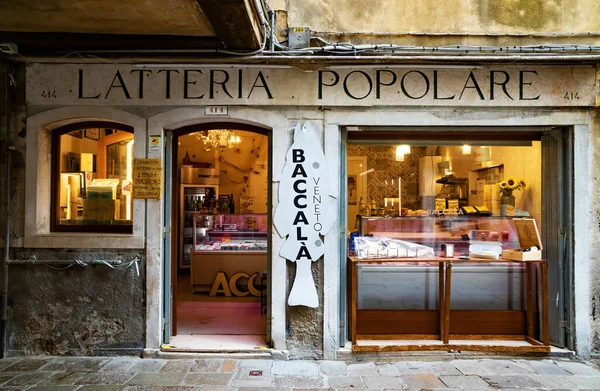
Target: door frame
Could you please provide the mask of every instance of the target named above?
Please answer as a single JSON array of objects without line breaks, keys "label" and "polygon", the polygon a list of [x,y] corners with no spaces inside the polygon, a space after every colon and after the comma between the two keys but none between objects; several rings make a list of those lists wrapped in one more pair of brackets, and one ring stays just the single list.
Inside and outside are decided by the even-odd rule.
[{"label": "door frame", "polygon": [[[178,257],[179,246],[177,241],[180,225],[178,220],[181,188],[179,181],[180,177],[178,166],[178,138],[184,135],[200,131],[212,129],[231,129],[247,131],[266,136],[268,141],[268,150],[267,179],[268,183],[267,216],[267,286],[271,286],[271,274],[272,201],[271,197],[272,169],[272,130],[265,127],[235,122],[214,120],[214,121],[182,126],[174,129],[165,131],[166,138],[171,141],[164,146],[169,147],[169,151],[165,151],[165,161],[169,158],[169,192],[165,187],[165,202],[168,193],[170,197],[170,205],[164,209],[164,222],[171,225],[163,230],[170,235],[169,240],[165,240],[163,264],[169,263],[170,267],[164,267],[163,281],[165,281],[163,292],[164,311],[163,316],[163,343],[168,344],[172,336],[177,336],[177,284],[179,268]],[[267,289],[266,318],[266,343],[270,346],[271,336],[271,322],[267,321],[271,318],[271,296]],[[166,281],[170,281],[170,286],[166,285]],[[168,166],[165,162],[165,172]]]}]

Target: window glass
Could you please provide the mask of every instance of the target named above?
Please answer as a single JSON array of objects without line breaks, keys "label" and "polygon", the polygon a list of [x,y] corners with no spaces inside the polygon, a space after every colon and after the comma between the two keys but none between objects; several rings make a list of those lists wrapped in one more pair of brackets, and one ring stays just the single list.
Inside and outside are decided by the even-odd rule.
[{"label": "window glass", "polygon": [[[513,219],[517,217],[532,218],[541,233],[542,194],[541,141],[516,142],[514,146],[507,141],[500,145],[447,145],[430,143],[393,145],[348,144],[348,232],[354,231],[363,236],[383,237],[401,240],[429,247],[439,256],[449,244],[457,257],[462,253],[469,254],[470,246],[481,245],[481,252],[499,252],[503,249],[514,249],[520,246]],[[365,246],[370,244],[372,249],[390,248],[388,244],[366,242]],[[412,256],[419,256],[419,251]]]},{"label": "window glass", "polygon": [[54,136],[54,147],[57,151],[54,162],[55,172],[53,176],[55,189],[54,212],[54,231],[74,231],[132,233],[133,200],[131,190],[134,140],[132,132],[106,128],[82,128],[77,130],[57,132]]}]

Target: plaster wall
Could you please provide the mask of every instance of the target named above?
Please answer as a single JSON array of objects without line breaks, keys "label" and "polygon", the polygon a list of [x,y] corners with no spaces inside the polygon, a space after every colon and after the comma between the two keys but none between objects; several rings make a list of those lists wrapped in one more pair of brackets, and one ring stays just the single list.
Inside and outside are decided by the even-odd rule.
[{"label": "plaster wall", "polygon": [[[600,112],[596,108],[592,113],[593,122],[590,131],[589,145],[586,151],[581,151],[586,153],[590,156],[589,167],[590,167],[589,186],[589,192],[590,208],[588,213],[589,219],[589,276],[586,277],[590,284],[589,297],[576,297],[575,299],[578,306],[587,301],[592,304],[589,312],[580,314],[583,316],[588,316],[590,325],[591,351],[596,354],[600,354],[600,174],[597,169],[600,163]],[[575,203],[581,195],[575,187]]]},{"label": "plaster wall", "polygon": [[[600,12],[600,3],[593,0],[467,0],[458,2],[451,0],[417,0],[410,2],[395,0],[376,0],[369,2],[368,6],[361,7],[353,0],[279,0],[270,2],[271,8],[287,10],[289,27],[310,27],[312,32],[323,38],[339,42],[366,43],[397,43],[420,46],[461,44],[468,45],[501,45],[566,42],[591,44],[600,40],[598,34],[585,37],[536,37],[528,34],[556,32],[574,34],[600,31],[600,23],[596,17]],[[449,37],[448,33],[459,35]],[[499,38],[491,35],[504,35]]]}]

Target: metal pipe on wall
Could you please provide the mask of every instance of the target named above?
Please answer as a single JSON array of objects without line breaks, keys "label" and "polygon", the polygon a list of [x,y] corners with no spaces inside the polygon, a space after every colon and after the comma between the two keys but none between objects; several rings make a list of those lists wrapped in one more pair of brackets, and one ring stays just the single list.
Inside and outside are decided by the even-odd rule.
[{"label": "metal pipe on wall", "polygon": [[4,249],[4,255],[2,263],[2,291],[0,307],[0,311],[1,315],[0,320],[0,358],[6,357],[7,340],[8,284],[8,267],[10,251],[10,227],[11,205],[10,201],[11,187],[11,154],[14,149],[12,142],[11,121],[11,104],[10,100],[13,83],[10,67],[8,63],[4,62],[3,67],[5,71],[4,90],[4,96],[6,120],[6,132],[5,143],[6,147],[5,156],[5,226]]}]

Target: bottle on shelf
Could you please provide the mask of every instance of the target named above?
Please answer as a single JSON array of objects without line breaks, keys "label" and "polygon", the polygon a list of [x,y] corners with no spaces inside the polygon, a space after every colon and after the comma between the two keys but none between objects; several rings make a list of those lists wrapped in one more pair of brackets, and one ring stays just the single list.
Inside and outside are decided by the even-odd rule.
[{"label": "bottle on shelf", "polygon": [[194,211],[196,207],[196,203],[193,195],[188,197],[189,198],[187,210]]},{"label": "bottle on shelf", "polygon": [[235,212],[235,205],[234,200],[232,192],[229,199],[229,206],[228,204],[230,214],[234,214]]}]

